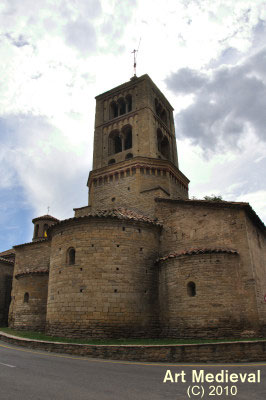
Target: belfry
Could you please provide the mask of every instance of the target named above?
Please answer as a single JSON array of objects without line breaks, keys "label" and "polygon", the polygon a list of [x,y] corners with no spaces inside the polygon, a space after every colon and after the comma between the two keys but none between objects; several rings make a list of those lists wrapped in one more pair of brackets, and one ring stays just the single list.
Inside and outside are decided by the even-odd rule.
[{"label": "belfry", "polygon": [[96,107],[93,168],[88,178],[89,196],[89,206],[93,209],[121,207],[132,207],[137,210],[154,215],[153,199],[159,197],[171,199],[188,198],[188,185],[189,181],[179,169],[178,164],[173,114],[173,108],[147,74],[138,78],[134,77],[128,82],[104,93],[96,97]]}]

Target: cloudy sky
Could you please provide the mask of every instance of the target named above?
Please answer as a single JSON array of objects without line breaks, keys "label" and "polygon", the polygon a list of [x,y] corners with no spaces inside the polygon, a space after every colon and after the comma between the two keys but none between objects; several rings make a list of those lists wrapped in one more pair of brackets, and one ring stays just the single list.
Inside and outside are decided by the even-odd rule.
[{"label": "cloudy sky", "polygon": [[137,62],[137,76],[147,73],[164,93],[175,109],[176,130],[180,169],[191,180],[190,197],[202,198],[206,195],[222,195],[224,200],[249,202],[262,220],[266,222],[265,198],[266,190],[266,0],[143,0],[1,0],[0,9],[0,252],[17,244],[32,240],[32,218],[47,213],[48,205],[52,215],[60,219],[73,217],[73,208],[87,205],[87,178],[92,164],[93,132],[96,95],[129,80],[133,73],[133,60],[131,52],[140,44]]}]

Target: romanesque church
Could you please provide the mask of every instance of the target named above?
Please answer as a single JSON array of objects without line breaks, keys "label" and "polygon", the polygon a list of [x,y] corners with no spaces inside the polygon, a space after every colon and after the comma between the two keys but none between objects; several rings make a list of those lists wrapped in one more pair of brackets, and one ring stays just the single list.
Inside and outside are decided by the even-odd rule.
[{"label": "romanesque church", "polygon": [[265,226],[248,203],[220,201],[190,200],[188,196],[189,179],[179,170],[172,106],[148,75],[137,77],[96,97],[93,168],[89,175],[87,184],[89,191],[88,205],[74,209],[74,217],[61,221],[47,214],[33,219],[33,239],[30,243],[17,244],[10,250],[0,253],[0,323],[16,329],[43,331],[54,336],[84,338],[100,338],[159,337],[170,338],[263,336],[266,332],[266,277],[265,254]]}]

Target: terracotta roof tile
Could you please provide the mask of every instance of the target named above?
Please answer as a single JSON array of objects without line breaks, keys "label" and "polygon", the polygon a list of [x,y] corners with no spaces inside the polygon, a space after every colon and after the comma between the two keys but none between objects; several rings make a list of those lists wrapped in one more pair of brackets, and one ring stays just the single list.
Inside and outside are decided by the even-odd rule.
[{"label": "terracotta roof tile", "polygon": [[2,252],[0,252],[0,257],[9,256],[13,255],[14,256],[15,256],[15,252],[14,249],[10,249]]},{"label": "terracotta roof tile", "polygon": [[176,252],[170,253],[167,255],[163,257],[157,258],[155,262],[156,263],[163,261],[165,261],[171,258],[175,258],[180,257],[186,255],[195,255],[202,254],[219,253],[238,254],[237,250],[225,248],[202,248],[200,249],[195,249],[185,250],[181,252]]},{"label": "terracotta roof tile", "polygon": [[36,240],[35,241],[27,242],[22,244],[16,245],[15,244],[14,249],[27,245],[32,245],[37,244],[42,242],[46,242],[50,240],[46,238],[42,239]]},{"label": "terracotta roof tile", "polygon": [[0,257],[0,262],[4,262],[10,264],[10,265],[14,265],[14,260],[7,259],[3,257]]},{"label": "terracotta roof tile", "polygon": [[27,269],[24,270],[19,272],[19,273],[15,275],[16,280],[17,279],[24,276],[35,275],[44,275],[49,274],[49,269],[47,268],[41,268],[33,270],[31,270],[27,268]]},{"label": "terracotta roof tile", "polygon": [[51,220],[56,222],[60,221],[58,219],[52,216],[47,214],[48,215],[42,215],[44,216],[37,217],[32,220],[33,223],[40,220]]},{"label": "terracotta roof tile", "polygon": [[97,210],[93,212],[89,212],[88,214],[84,216],[76,217],[60,221],[57,223],[48,228],[48,233],[53,227],[72,221],[76,221],[89,218],[111,218],[123,220],[129,220],[149,223],[154,225],[161,226],[157,219],[153,219],[138,212],[124,208],[115,208],[117,209],[101,210]]}]

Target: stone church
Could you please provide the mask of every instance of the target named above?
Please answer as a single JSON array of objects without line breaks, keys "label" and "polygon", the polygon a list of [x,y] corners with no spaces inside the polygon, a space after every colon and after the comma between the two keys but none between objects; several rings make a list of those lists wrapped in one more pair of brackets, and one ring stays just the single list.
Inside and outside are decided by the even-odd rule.
[{"label": "stone church", "polygon": [[93,168],[88,177],[89,205],[74,209],[74,217],[62,221],[47,215],[33,219],[34,228],[32,241],[14,246],[12,250],[0,254],[0,316],[3,325],[7,320],[11,276],[13,272],[11,299],[9,310],[9,326],[15,329],[44,331],[51,335],[82,338],[164,337],[170,338],[263,336],[266,332],[266,279],[265,256],[265,226],[248,203],[220,201],[188,200],[189,179],[179,170],[172,106],[148,75],[142,75],[97,96],[96,103]]}]

